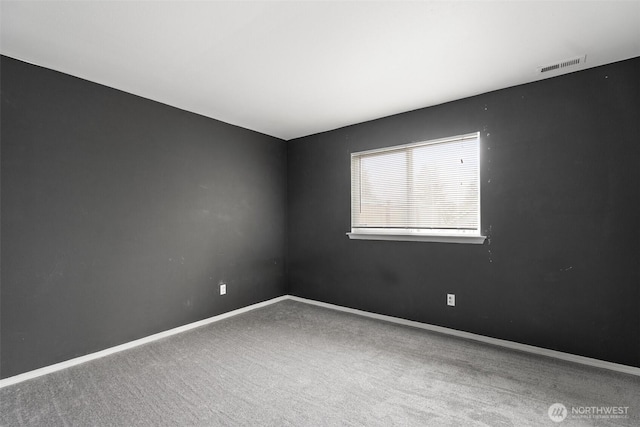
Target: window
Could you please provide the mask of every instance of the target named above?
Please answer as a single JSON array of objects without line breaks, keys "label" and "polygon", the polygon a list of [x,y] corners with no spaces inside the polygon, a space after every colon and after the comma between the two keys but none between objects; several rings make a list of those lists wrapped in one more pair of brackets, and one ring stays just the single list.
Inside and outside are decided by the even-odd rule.
[{"label": "window", "polygon": [[463,243],[482,243],[484,239],[480,232],[480,170],[479,166],[480,146],[479,133],[390,147],[351,154],[351,232],[346,234],[352,239],[433,241]]}]

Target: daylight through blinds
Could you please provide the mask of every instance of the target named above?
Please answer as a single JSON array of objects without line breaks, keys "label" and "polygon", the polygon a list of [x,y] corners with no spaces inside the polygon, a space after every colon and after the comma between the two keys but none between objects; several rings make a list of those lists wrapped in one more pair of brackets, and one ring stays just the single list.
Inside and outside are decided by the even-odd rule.
[{"label": "daylight through blinds", "polygon": [[479,138],[477,133],[443,140],[418,143],[352,154],[352,229],[382,228],[387,229],[444,230],[479,230],[480,210],[479,173]]}]

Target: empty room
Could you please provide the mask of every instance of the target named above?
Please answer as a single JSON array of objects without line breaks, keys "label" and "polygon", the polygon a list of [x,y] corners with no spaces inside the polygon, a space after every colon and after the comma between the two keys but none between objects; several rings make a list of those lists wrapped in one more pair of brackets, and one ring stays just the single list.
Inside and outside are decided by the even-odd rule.
[{"label": "empty room", "polygon": [[552,426],[637,426],[640,415],[640,1],[0,1],[0,426]]}]

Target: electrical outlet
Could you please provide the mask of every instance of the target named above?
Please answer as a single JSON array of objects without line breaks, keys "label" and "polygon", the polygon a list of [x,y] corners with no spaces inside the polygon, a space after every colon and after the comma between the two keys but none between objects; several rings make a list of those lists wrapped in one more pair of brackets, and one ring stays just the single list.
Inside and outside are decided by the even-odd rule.
[{"label": "electrical outlet", "polygon": [[455,294],[447,294],[447,305],[450,306],[455,306]]},{"label": "electrical outlet", "polygon": [[220,295],[225,295],[227,290],[227,285],[225,283],[221,283],[220,286]]}]

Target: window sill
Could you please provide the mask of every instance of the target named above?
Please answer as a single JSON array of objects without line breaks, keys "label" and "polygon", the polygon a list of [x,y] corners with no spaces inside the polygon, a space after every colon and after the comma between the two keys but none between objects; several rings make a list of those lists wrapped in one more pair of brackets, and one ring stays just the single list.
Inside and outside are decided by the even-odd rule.
[{"label": "window sill", "polygon": [[449,243],[476,244],[483,244],[487,236],[453,235],[429,235],[407,234],[387,234],[365,233],[346,233],[350,240],[373,240],[396,241],[432,242]]}]

